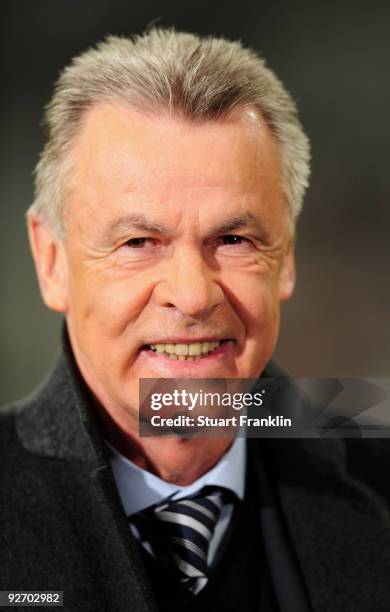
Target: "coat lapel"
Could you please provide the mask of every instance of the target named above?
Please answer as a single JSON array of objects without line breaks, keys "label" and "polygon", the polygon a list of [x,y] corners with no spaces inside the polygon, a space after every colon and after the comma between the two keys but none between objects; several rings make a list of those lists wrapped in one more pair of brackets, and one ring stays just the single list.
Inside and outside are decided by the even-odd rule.
[{"label": "coat lapel", "polygon": [[16,427],[21,443],[28,452],[42,459],[57,460],[52,464],[58,466],[50,486],[66,514],[68,522],[77,533],[83,554],[92,568],[111,610],[131,609],[135,612],[154,612],[157,607],[137,549],[137,545],[131,533],[120,501],[107,455],[93,412],[87,402],[84,388],[68,348],[59,358],[48,380],[36,393],[19,404],[16,420]]},{"label": "coat lapel", "polygon": [[[384,500],[363,483],[349,476],[346,470],[345,441],[330,439],[291,440],[263,440],[263,453],[268,472],[276,483],[275,490],[288,532],[314,611],[319,612],[354,610],[364,612],[368,610],[386,611],[390,610],[390,517]],[[364,454],[364,439],[361,447]]]}]

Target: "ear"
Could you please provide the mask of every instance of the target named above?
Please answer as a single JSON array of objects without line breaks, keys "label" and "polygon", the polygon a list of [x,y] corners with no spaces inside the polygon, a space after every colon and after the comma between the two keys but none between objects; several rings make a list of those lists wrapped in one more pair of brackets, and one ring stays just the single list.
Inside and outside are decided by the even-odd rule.
[{"label": "ear", "polygon": [[46,305],[53,310],[66,314],[68,309],[67,288],[67,261],[63,242],[56,238],[54,232],[48,225],[43,223],[40,217],[34,213],[28,213],[28,230],[30,243],[42,297]]},{"label": "ear", "polygon": [[294,249],[292,245],[291,245],[288,250],[283,257],[281,266],[279,274],[279,301],[283,302],[290,298],[294,290],[296,278],[295,271],[295,260]]}]

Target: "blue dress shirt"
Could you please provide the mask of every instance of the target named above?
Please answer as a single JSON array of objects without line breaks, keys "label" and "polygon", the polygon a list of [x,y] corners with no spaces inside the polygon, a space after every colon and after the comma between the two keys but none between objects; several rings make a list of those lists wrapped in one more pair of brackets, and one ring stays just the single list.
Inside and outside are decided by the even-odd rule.
[{"label": "blue dress shirt", "polygon": [[[231,446],[214,467],[188,486],[180,486],[165,481],[153,474],[139,467],[122,455],[106,441],[110,454],[110,461],[116,483],[125,513],[129,516],[161,502],[173,494],[172,500],[177,500],[195,493],[207,485],[222,486],[234,492],[241,501],[244,496],[246,461],[246,439],[238,436]],[[208,563],[211,567],[216,558],[217,551],[231,519],[233,510],[233,504],[226,504],[223,508],[210,543],[208,554]],[[129,526],[136,538],[140,540],[137,528],[130,523]],[[147,542],[142,542],[145,549],[152,554],[151,548]]]}]

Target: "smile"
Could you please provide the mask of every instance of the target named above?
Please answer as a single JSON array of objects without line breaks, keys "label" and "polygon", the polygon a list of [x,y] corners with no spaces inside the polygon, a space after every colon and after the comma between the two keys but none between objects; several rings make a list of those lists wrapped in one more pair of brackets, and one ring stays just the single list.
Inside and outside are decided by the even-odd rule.
[{"label": "smile", "polygon": [[159,355],[167,357],[173,360],[186,361],[193,361],[202,359],[219,348],[223,344],[229,340],[221,340],[219,341],[208,341],[185,344],[183,343],[162,343],[146,345],[145,348],[150,350]]}]

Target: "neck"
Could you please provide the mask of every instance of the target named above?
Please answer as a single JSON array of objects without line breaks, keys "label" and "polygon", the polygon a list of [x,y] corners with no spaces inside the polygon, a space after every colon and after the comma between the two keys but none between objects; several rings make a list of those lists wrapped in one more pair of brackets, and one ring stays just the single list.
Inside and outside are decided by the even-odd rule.
[{"label": "neck", "polygon": [[175,438],[150,437],[141,439],[132,429],[131,424],[127,428],[125,423],[118,424],[100,403],[95,402],[96,411],[104,438],[119,452],[139,467],[152,473],[164,480],[182,486],[187,486],[199,478],[213,467],[228,449],[233,441],[233,437]]}]

